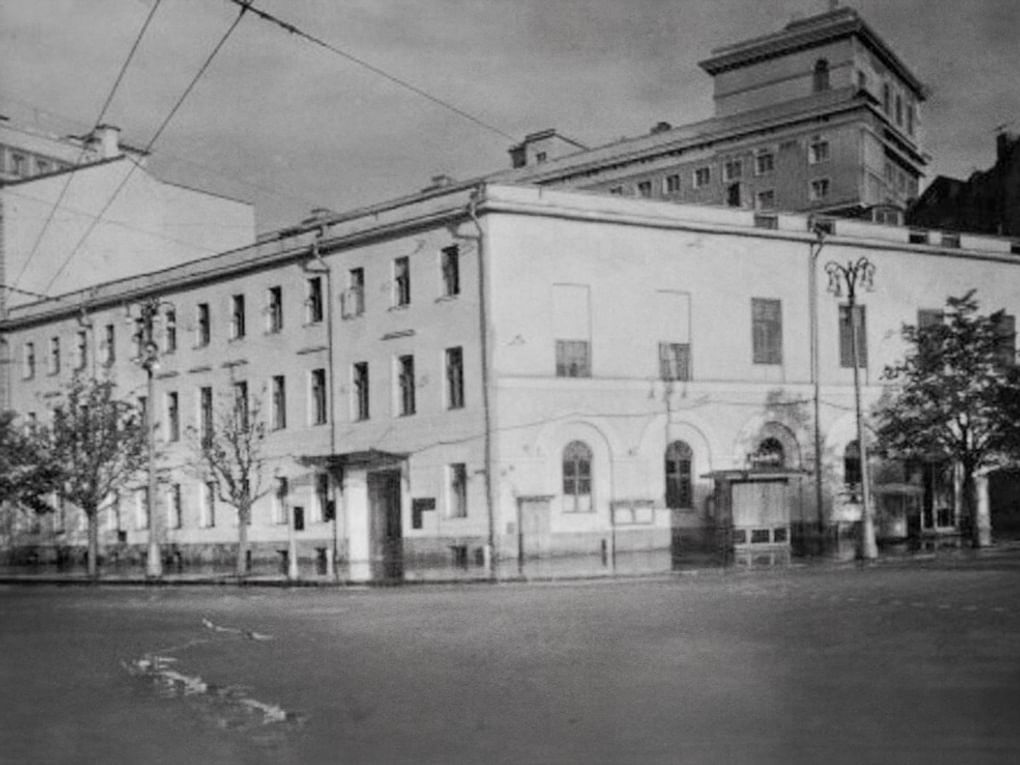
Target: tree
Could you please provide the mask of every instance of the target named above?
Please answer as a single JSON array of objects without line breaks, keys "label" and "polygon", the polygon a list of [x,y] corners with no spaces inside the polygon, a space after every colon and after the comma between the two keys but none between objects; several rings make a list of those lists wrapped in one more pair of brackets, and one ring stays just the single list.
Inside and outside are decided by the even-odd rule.
[{"label": "tree", "polygon": [[98,512],[104,502],[122,488],[145,466],[147,457],[144,417],[139,405],[117,399],[115,384],[110,380],[98,380],[75,376],[55,411],[47,443],[58,473],[58,494],[82,510],[88,522],[88,575],[95,578],[98,574]]},{"label": "tree", "polygon": [[26,509],[40,514],[54,510],[45,498],[57,488],[58,471],[44,446],[46,439],[43,429],[34,423],[23,425],[17,422],[18,414],[12,411],[2,411],[0,415],[0,507],[4,508],[8,542],[13,541],[13,530],[17,522],[16,513]]},{"label": "tree", "polygon": [[202,429],[187,428],[187,438],[193,457],[192,472],[203,481],[214,484],[218,499],[234,507],[238,518],[238,542],[236,572],[241,578],[247,574],[248,528],[254,503],[269,491],[268,487],[264,488],[266,460],[264,453],[266,427],[261,415],[261,401],[258,397],[248,398],[246,385],[235,386],[233,398],[222,401]]},{"label": "tree", "polygon": [[1020,452],[1016,421],[1010,419],[1009,406],[1014,416],[1020,412],[1020,376],[1016,372],[1012,333],[1002,310],[988,315],[980,314],[973,290],[960,297],[950,297],[940,321],[932,320],[924,326],[903,325],[902,336],[909,346],[904,360],[885,369],[882,375],[891,385],[876,410],[878,445],[884,455],[899,459],[955,463],[962,469],[964,524],[975,544],[980,544],[975,474],[1014,462]]}]

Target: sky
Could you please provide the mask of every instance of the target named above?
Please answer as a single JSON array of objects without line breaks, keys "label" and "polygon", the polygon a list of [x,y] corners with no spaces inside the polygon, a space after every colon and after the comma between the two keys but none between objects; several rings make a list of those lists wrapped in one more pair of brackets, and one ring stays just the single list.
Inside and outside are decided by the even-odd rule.
[{"label": "sky", "polygon": [[[149,166],[159,178],[254,202],[260,232],[296,223],[317,206],[340,211],[420,190],[438,173],[466,179],[509,166],[510,139],[550,127],[591,146],[645,133],[659,120],[678,125],[711,117],[711,78],[697,66],[715,47],[778,30],[793,18],[826,11],[826,0],[256,0],[254,5],[476,117],[486,128],[250,14],[246,14],[155,144]],[[1020,0],[855,0],[842,3],[856,8],[932,92],[922,111],[926,150],[932,155],[929,179],[940,173],[964,178],[995,163],[995,128],[1020,129]],[[83,133],[93,125],[141,26],[156,0],[0,0],[0,112],[16,124],[58,134]],[[103,121],[121,127],[126,143],[145,146],[238,13],[229,0],[162,0]]]}]

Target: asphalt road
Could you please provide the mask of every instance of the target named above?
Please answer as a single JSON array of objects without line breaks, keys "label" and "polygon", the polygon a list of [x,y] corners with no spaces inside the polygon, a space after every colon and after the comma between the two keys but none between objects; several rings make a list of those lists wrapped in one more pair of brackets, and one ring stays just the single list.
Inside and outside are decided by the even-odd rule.
[{"label": "asphalt road", "polygon": [[355,591],[205,588],[2,587],[0,591],[0,761],[44,763],[319,763],[1006,763],[1020,760],[1020,555],[992,559],[892,566],[721,573],[582,583],[438,586]]}]

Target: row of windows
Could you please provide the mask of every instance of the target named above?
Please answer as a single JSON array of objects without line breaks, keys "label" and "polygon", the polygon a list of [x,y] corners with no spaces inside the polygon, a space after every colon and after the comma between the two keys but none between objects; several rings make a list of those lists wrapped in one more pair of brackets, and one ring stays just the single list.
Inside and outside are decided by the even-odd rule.
[{"label": "row of windows", "polygon": [[27,178],[69,168],[69,164],[47,157],[38,155],[22,150],[0,145],[0,174],[8,174],[20,178]]},{"label": "row of windows", "polygon": [[[452,298],[460,295],[460,254],[458,246],[454,245],[441,249],[439,259],[439,295],[443,298]],[[352,318],[362,315],[366,309],[365,273],[363,268],[359,267],[348,270],[346,288],[341,296],[343,318]],[[409,256],[402,256],[394,259],[391,266],[392,270],[390,297],[390,308],[404,308],[412,303],[412,282]]]},{"label": "row of windows", "polygon": [[[572,513],[593,512],[595,508],[592,500],[593,488],[593,453],[588,444],[582,441],[571,441],[563,450],[561,463],[562,481],[563,511]],[[689,509],[693,507],[692,476],[693,453],[689,445],[682,441],[674,441],[666,448],[664,461],[665,491],[666,506],[672,509]]]}]

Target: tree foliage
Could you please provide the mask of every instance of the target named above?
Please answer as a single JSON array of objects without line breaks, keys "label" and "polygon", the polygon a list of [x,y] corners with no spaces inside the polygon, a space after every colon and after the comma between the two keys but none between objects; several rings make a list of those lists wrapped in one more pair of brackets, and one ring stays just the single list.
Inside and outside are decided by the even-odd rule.
[{"label": "tree foliage", "polygon": [[941,320],[923,326],[903,325],[902,336],[908,345],[905,359],[885,369],[882,377],[890,384],[876,411],[878,446],[883,455],[901,459],[929,462],[951,462],[962,466],[966,517],[973,527],[975,503],[973,478],[976,472],[1015,462],[1020,451],[1016,420],[1009,417],[1008,408],[1020,415],[1020,378],[1016,370],[1012,335],[1006,336],[1003,311],[981,315],[973,290],[960,297],[949,297]]},{"label": "tree foliage", "polygon": [[43,427],[33,423],[19,423],[17,413],[12,411],[0,412],[0,503],[5,503],[14,508],[26,508],[39,512],[45,512],[53,509],[45,498],[57,488],[59,472],[46,447],[48,436]]},{"label": "tree foliage", "polygon": [[191,427],[185,432],[192,455],[192,472],[203,481],[214,485],[218,499],[236,509],[238,520],[237,572],[240,577],[247,573],[247,531],[254,502],[269,492],[264,448],[266,425],[262,417],[261,399],[243,394],[221,400],[206,431]]},{"label": "tree foliage", "polygon": [[143,413],[138,405],[117,398],[115,383],[110,380],[98,380],[77,376],[71,382],[54,412],[53,422],[48,431],[47,445],[58,474],[58,494],[80,508],[87,518],[89,534],[88,559],[89,574],[95,576],[98,553],[98,513],[103,503],[120,490],[144,468],[147,458],[147,437]]}]

